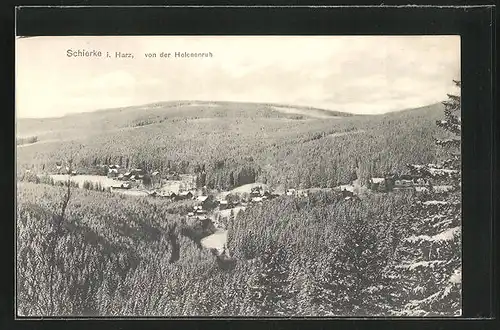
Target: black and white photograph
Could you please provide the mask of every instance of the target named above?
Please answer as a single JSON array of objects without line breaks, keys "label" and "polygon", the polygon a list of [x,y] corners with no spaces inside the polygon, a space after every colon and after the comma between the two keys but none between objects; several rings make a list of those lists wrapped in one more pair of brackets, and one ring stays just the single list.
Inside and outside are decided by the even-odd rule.
[{"label": "black and white photograph", "polygon": [[15,43],[15,131],[16,137],[15,312],[18,317],[363,317],[457,317],[462,315],[462,259],[461,86],[460,39],[459,35],[253,36],[141,36],[59,36],[17,37]]}]

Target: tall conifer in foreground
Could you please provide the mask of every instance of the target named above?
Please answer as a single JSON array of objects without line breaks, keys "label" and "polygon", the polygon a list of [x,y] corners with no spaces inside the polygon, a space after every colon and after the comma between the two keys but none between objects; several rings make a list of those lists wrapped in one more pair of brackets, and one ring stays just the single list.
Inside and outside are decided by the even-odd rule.
[{"label": "tall conifer in foreground", "polygon": [[[424,316],[439,315],[461,315],[461,171],[460,145],[461,141],[461,101],[460,96],[448,94],[448,100],[443,102],[445,118],[435,123],[450,135],[443,139],[436,139],[436,144],[443,148],[446,154],[442,161],[437,164],[418,165],[408,164],[409,171],[426,179],[430,182],[429,190],[423,194],[412,207],[412,212],[408,217],[409,234],[397,248],[392,265],[387,269],[386,276],[392,280],[391,296],[398,305],[390,309],[396,315],[420,315]],[[457,87],[461,86],[460,81],[454,81]]]}]

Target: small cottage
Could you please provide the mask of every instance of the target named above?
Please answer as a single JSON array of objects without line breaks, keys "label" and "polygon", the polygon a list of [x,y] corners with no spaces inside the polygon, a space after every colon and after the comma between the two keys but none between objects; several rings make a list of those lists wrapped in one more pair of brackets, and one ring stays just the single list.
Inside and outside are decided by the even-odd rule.
[{"label": "small cottage", "polygon": [[220,210],[224,210],[228,208],[228,202],[227,200],[223,200],[219,202],[219,208]]},{"label": "small cottage", "polygon": [[349,199],[354,196],[354,191],[352,190],[343,189],[341,192],[342,192],[342,196]]},{"label": "small cottage", "polygon": [[118,170],[116,168],[112,168],[108,170],[108,175],[107,173],[108,178],[114,178],[118,177]]},{"label": "small cottage", "polygon": [[190,199],[194,196],[193,195],[189,190],[188,192],[183,192],[178,194],[180,195],[177,195],[176,199],[179,200],[185,200]]},{"label": "small cottage", "polygon": [[207,200],[208,196],[205,196],[201,195],[203,196],[198,196],[196,199],[196,201],[203,203],[204,202]]},{"label": "small cottage", "polygon": [[252,197],[256,197],[261,196],[261,188],[262,187],[259,186],[251,188],[250,196]]},{"label": "small cottage", "polygon": [[374,191],[385,192],[392,190],[392,186],[389,181],[384,178],[376,177],[369,179],[369,188]]},{"label": "small cottage", "polygon": [[414,184],[413,180],[403,179],[398,179],[400,180],[395,180],[395,186],[398,187],[410,187],[414,185]]}]

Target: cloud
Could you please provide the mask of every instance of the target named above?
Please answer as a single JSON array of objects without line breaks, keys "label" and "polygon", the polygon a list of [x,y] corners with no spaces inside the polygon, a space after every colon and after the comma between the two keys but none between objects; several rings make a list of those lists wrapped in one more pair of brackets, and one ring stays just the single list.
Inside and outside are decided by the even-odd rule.
[{"label": "cloud", "polygon": [[[324,107],[332,110],[377,112],[417,106],[442,100],[453,86],[451,80],[460,78],[460,40],[458,36],[369,36],[209,37],[157,37],[50,37],[21,39],[16,41],[17,72],[16,77],[18,101],[15,109],[19,116],[50,116],[54,113],[95,110],[99,108],[137,104],[182,99],[233,100],[259,102],[276,102]],[[64,55],[67,48],[80,49],[96,49],[111,53],[115,51],[134,52],[135,60],[68,58]],[[213,52],[213,59],[145,59],[144,52]],[[36,51],[39,57],[28,56]]]},{"label": "cloud", "polygon": [[123,71],[114,71],[94,78],[89,82],[88,87],[91,89],[101,90],[105,90],[130,89],[135,87],[136,81],[133,75],[127,72]]}]

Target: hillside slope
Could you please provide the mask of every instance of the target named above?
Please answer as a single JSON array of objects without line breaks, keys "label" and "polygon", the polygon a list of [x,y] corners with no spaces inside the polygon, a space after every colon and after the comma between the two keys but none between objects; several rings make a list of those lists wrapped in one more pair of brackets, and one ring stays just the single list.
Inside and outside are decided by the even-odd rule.
[{"label": "hillside slope", "polygon": [[442,116],[442,106],[437,105],[378,116],[357,116],[318,109],[294,108],[292,112],[287,105],[220,102],[205,103],[185,101],[154,104],[138,107],[121,108],[49,119],[33,119],[19,120],[17,124],[18,136],[38,136],[38,142],[17,147],[18,169],[34,166],[41,170],[49,171],[53,169],[56,161],[64,161],[72,154],[80,171],[86,171],[99,164],[111,163],[187,173],[200,174],[200,185],[222,188],[228,188],[257,181],[273,185],[277,184],[298,187],[330,187],[351,180],[355,167],[359,166],[362,176],[378,175],[388,171],[401,171],[406,163],[428,163],[436,160],[433,138],[437,133],[434,122]]}]

